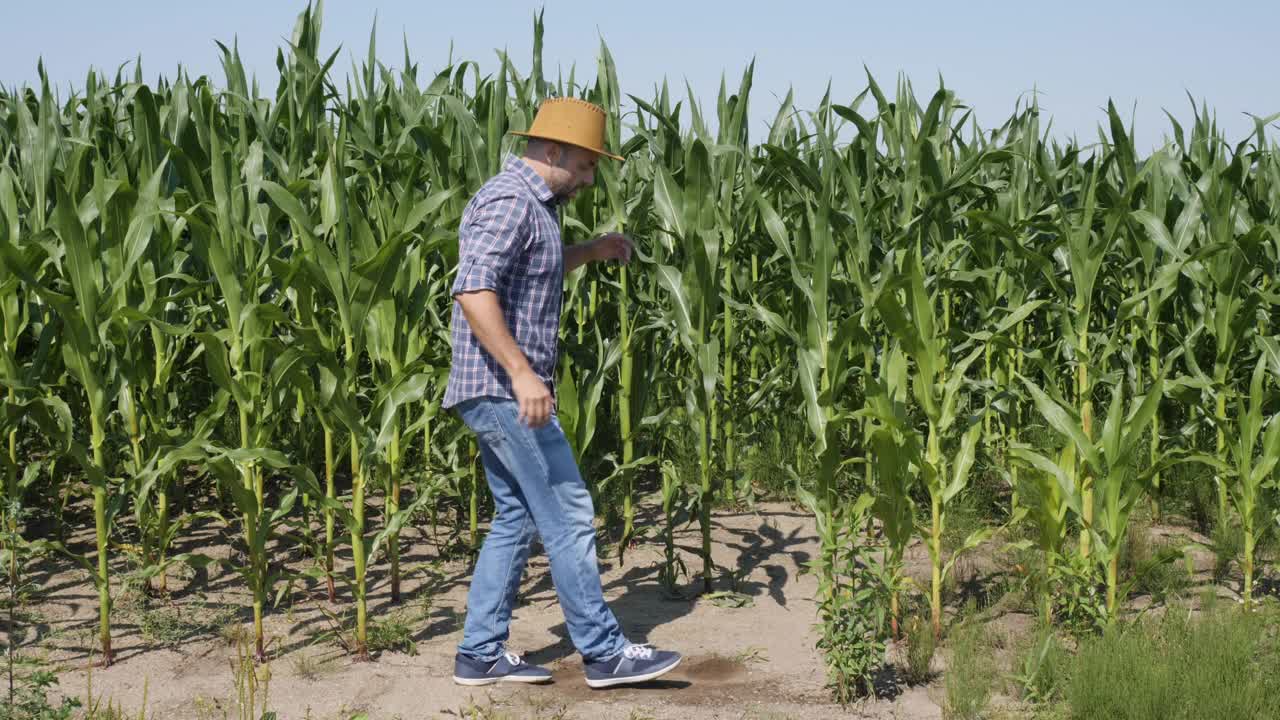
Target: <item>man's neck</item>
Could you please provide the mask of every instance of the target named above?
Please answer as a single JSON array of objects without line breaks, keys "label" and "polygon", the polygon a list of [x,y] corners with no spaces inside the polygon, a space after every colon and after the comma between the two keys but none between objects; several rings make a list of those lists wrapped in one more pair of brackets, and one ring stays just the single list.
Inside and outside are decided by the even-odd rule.
[{"label": "man's neck", "polygon": [[550,170],[551,166],[545,162],[526,155],[521,157],[521,160],[531,167],[550,187]]},{"label": "man's neck", "polygon": [[545,162],[529,156],[521,156],[520,160],[527,164],[543,181],[552,194],[551,200],[547,201],[557,206],[562,205],[565,199],[555,192],[550,180],[551,174],[550,172],[551,166]]}]

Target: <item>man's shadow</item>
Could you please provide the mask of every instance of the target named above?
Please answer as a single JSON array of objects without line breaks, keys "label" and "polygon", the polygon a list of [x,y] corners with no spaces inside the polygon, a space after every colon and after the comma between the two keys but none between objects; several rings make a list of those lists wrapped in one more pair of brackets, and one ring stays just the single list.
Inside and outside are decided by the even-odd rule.
[{"label": "man's shadow", "polygon": [[[660,581],[661,560],[653,561],[644,550],[663,547],[660,534],[652,537],[629,551],[628,570],[603,585],[609,608],[618,620],[627,639],[634,643],[645,643],[653,630],[689,615],[703,598],[703,580],[690,560],[698,556],[701,541],[697,525],[677,522],[675,543],[685,558],[690,574],[672,593]],[[810,558],[809,552],[800,548],[817,540],[812,531],[801,526],[785,533],[761,518],[756,527],[725,527],[731,521],[752,513],[737,515],[720,513],[713,516],[713,532],[717,534],[716,548],[734,550],[734,559],[720,569],[730,571],[736,578],[718,577],[713,585],[713,591],[730,590],[758,602],[765,597],[787,608],[784,587],[792,579],[788,564],[802,567]],[[534,664],[550,665],[578,654],[565,623],[561,622],[549,629],[559,638],[555,643],[526,652],[523,658]],[[560,602],[547,566],[533,586],[522,592],[516,608],[533,604],[545,605]],[[636,527],[658,527],[665,524],[659,508],[645,508],[637,515]],[[655,689],[678,689],[690,685],[685,681],[666,680],[647,683],[645,687]],[[605,575],[616,566],[616,558],[601,558],[601,572]],[[763,566],[768,582],[750,579],[754,571]],[[547,560],[540,544],[535,544],[534,556]],[[783,556],[789,556],[791,563],[783,563]],[[613,596],[621,588],[622,594]]]}]

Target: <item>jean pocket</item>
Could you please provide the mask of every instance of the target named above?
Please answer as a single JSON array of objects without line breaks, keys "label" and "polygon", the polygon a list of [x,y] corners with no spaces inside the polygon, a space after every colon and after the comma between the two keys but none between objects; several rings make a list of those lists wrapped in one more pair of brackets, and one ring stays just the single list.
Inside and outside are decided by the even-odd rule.
[{"label": "jean pocket", "polygon": [[458,406],[458,413],[461,420],[484,442],[492,446],[500,444],[505,436],[505,432],[497,414],[497,410],[494,406],[496,401],[490,398],[479,397],[462,402]]}]

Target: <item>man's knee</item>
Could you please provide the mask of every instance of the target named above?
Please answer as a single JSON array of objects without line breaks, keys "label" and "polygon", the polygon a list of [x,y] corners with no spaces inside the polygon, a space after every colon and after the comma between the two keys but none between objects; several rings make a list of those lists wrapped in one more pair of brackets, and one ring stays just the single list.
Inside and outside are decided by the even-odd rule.
[{"label": "man's knee", "polygon": [[517,544],[527,545],[531,543],[535,532],[534,524],[527,511],[501,511],[493,519],[488,535],[508,538]]},{"label": "man's knee", "polygon": [[543,541],[549,552],[553,553],[564,550],[589,547],[595,538],[595,526],[591,517],[575,516],[565,516],[554,528],[542,532]]}]

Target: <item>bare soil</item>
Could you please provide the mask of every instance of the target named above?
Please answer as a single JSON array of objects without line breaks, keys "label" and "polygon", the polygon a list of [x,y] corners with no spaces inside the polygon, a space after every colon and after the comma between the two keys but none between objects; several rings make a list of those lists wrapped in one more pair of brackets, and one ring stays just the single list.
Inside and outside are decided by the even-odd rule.
[{"label": "bare soil", "polygon": [[[543,686],[458,687],[451,682],[454,650],[461,636],[470,569],[456,542],[420,527],[403,533],[403,598],[393,605],[385,562],[370,572],[370,623],[400,626],[413,651],[385,650],[368,662],[354,662],[339,640],[354,616],[349,594],[339,585],[338,603],[329,604],[323,584],[310,580],[292,590],[265,618],[270,658],[267,706],[282,720],[346,720],[363,711],[371,720],[450,717],[629,720],[679,718],[683,720],[807,718],[941,718],[942,684],[940,674],[924,687],[905,687],[891,666],[884,675],[884,695],[846,707],[833,703],[817,641],[814,576],[801,572],[818,551],[812,516],[790,504],[773,503],[714,515],[714,556],[719,567],[737,570],[744,607],[700,596],[697,523],[679,530],[676,539],[690,574],[674,598],[657,582],[662,553],[658,517],[640,517],[638,527],[649,527],[620,565],[615,556],[600,560],[606,595],[630,640],[683,652],[683,664],[658,682],[597,692],[584,685],[580,660],[569,640],[545,555],[536,547],[525,576],[513,620],[509,649],[553,670],[554,682]],[[85,572],[68,564],[45,566],[37,578],[45,600],[33,609],[25,651],[60,668],[61,691],[84,698],[91,695],[156,720],[238,717],[236,657],[252,627],[248,595],[240,578],[216,564],[197,572],[173,573],[168,579],[169,597],[158,600],[119,591],[114,623],[115,665],[93,669],[98,598]],[[219,558],[235,554],[235,528],[207,525],[187,533],[182,551],[196,550]],[[957,574],[956,592],[963,595],[966,582],[978,587],[999,549],[994,544],[978,550]],[[998,644],[1014,652],[1019,637],[1032,632],[1033,619],[1016,611],[998,615],[995,628],[1009,637]],[[915,546],[908,554],[907,575],[926,577],[927,553]],[[295,571],[309,566],[310,559],[293,550],[287,564]],[[892,648],[890,658],[902,658],[903,648]],[[935,666],[946,666],[943,650]],[[715,589],[730,587],[722,577]]]},{"label": "bare soil", "polygon": [[[596,692],[584,684],[580,660],[569,639],[544,553],[537,547],[526,572],[512,625],[510,649],[553,670],[554,683],[542,686],[463,688],[451,682],[453,657],[462,629],[470,570],[467,559],[448,540],[419,527],[404,531],[402,602],[392,605],[385,562],[370,571],[370,621],[402,627],[414,651],[385,650],[368,662],[354,662],[337,637],[348,632],[353,614],[349,593],[340,584],[338,602],[330,605],[323,584],[307,580],[269,611],[265,623],[270,655],[267,705],[282,720],[346,720],[362,710],[372,719],[459,717],[482,708],[495,714],[478,717],[635,719],[646,718],[941,718],[928,688],[895,688],[889,696],[841,708],[825,687],[825,667],[816,646],[815,579],[801,571],[818,549],[811,516],[788,504],[763,504],[751,510],[717,513],[714,518],[714,556],[719,567],[737,570],[744,607],[700,596],[697,524],[678,530],[677,542],[690,573],[674,598],[657,581],[663,551],[656,517],[641,517],[638,526],[652,529],[630,549],[621,565],[614,556],[600,560],[607,599],[631,640],[681,651],[683,664],[659,682]],[[253,626],[242,579],[215,563],[200,571],[171,572],[167,599],[148,599],[117,587],[112,631],[116,661],[110,668],[94,668],[98,600],[86,573],[68,564],[54,564],[39,568],[43,601],[31,609],[24,652],[59,667],[62,692],[112,703],[136,716],[141,708],[157,720],[238,717],[236,659]],[[197,551],[220,559],[237,553],[234,528],[208,524],[186,533],[181,551]],[[288,556],[289,569],[302,570],[310,560],[295,550]],[[731,588],[722,577],[715,589]]]}]

